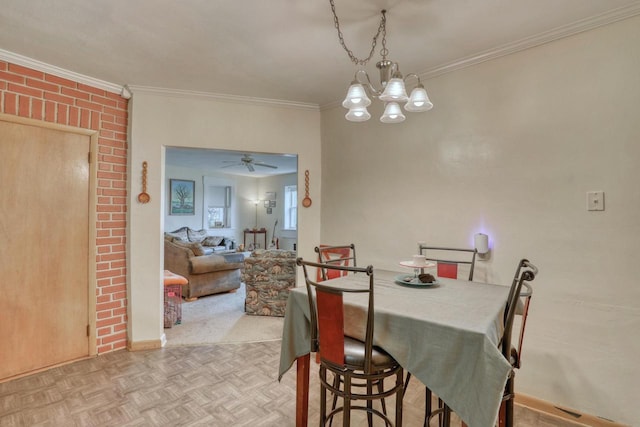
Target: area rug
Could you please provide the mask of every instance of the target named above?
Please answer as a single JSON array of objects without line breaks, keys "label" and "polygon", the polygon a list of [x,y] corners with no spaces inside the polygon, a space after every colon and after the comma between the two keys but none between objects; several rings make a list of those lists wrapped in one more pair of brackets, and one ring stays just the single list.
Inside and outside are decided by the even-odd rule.
[{"label": "area rug", "polygon": [[217,343],[243,343],[281,340],[283,325],[283,318],[279,317],[257,316],[246,315],[244,311],[245,289],[243,283],[237,291],[201,297],[192,302],[182,301],[182,323],[164,329],[167,341],[166,347]]}]

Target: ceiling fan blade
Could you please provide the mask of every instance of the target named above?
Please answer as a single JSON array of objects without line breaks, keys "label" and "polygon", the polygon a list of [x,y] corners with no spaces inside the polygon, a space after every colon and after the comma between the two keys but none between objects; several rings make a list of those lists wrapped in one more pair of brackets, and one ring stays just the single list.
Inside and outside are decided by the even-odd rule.
[{"label": "ceiling fan blade", "polygon": [[255,169],[252,165],[252,164],[247,162],[247,163],[244,164],[247,166],[247,167],[249,171],[254,172],[255,170]]},{"label": "ceiling fan blade", "polygon": [[222,166],[219,168],[228,168],[230,167],[243,165],[245,163],[239,162],[234,162],[236,163],[227,164],[229,165]]},{"label": "ceiling fan blade", "polygon": [[257,166],[261,166],[270,168],[277,169],[278,167],[273,165],[265,164],[267,163],[257,162],[253,162],[253,164]]}]

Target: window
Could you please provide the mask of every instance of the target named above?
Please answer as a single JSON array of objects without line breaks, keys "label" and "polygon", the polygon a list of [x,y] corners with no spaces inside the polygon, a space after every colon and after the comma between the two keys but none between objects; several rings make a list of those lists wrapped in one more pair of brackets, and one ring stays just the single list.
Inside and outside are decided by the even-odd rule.
[{"label": "window", "polygon": [[297,230],[297,185],[284,186],[284,230]]},{"label": "window", "polygon": [[221,186],[207,185],[205,190],[206,222],[206,228],[230,228],[230,223],[231,191],[231,186]]}]

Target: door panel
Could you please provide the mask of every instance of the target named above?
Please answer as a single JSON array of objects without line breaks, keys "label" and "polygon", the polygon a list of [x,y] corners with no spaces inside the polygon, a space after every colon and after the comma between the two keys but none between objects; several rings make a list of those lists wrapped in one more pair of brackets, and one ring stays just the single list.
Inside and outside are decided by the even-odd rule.
[{"label": "door panel", "polygon": [[0,379],[9,377],[89,355],[88,321],[89,209],[89,164],[90,136],[19,123],[0,121],[0,318]]}]

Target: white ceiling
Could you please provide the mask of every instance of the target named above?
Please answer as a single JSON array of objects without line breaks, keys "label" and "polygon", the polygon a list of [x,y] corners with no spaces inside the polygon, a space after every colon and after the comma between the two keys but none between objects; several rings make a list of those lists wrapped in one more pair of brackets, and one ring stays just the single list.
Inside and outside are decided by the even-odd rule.
[{"label": "white ceiling", "polygon": [[[141,86],[280,100],[326,106],[341,100],[356,70],[339,44],[328,0],[2,0],[0,10],[0,49],[107,82],[119,85]],[[627,16],[640,13],[640,0],[335,0],[346,43],[358,57],[366,57],[379,22],[381,9],[387,9],[387,44],[390,59],[398,61],[404,74],[417,73],[426,77],[453,65],[489,57],[497,52],[507,52]],[[380,46],[367,68],[373,79]]]},{"label": "white ceiling", "polygon": [[[314,108],[333,105],[342,100],[356,69],[339,43],[328,0],[0,0],[0,58],[36,68],[40,64],[55,70],[68,71],[118,88],[129,84],[135,96],[136,87],[155,88],[284,101]],[[453,69],[516,51],[640,13],[640,0],[334,0],[346,43],[359,59],[367,56],[383,9],[387,9],[387,44],[389,59],[398,61],[404,74],[419,73],[428,92],[428,78]],[[167,160],[182,159],[190,167],[214,164],[231,154],[217,151],[205,154],[191,150],[176,150]],[[252,176],[270,172],[283,173],[297,158],[254,155],[258,160],[279,165],[278,170],[257,171]],[[378,76],[374,65],[380,58],[380,42],[373,58],[366,68],[373,80]],[[243,173],[244,165],[224,171]],[[233,153],[233,158],[239,158],[244,153]]]},{"label": "white ceiling", "polygon": [[[173,147],[166,150],[165,161],[167,165],[182,167],[186,167],[191,169],[215,171],[228,174],[248,176],[256,178],[297,172],[297,155],[254,153],[240,152],[221,150],[209,150],[182,148],[177,148]],[[260,162],[278,167],[276,169],[254,165],[254,172],[249,171],[247,167],[241,164],[240,160],[245,154],[249,155],[255,162]]]}]

